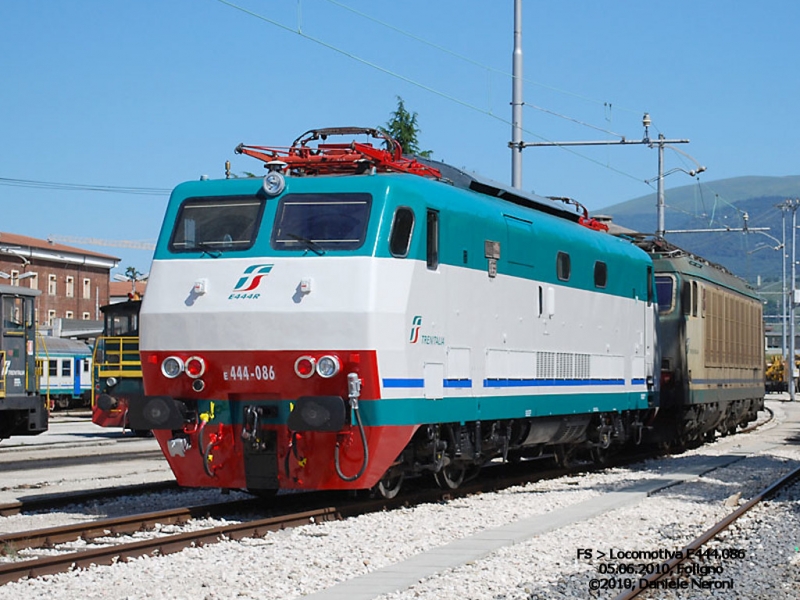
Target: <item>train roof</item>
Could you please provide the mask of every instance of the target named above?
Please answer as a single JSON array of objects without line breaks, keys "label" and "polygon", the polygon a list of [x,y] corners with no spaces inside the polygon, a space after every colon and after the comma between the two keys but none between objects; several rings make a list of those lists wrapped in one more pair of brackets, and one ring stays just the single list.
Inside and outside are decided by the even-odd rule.
[{"label": "train roof", "polygon": [[580,215],[573,210],[567,208],[567,205],[557,205],[554,199],[527,193],[522,190],[516,189],[474,173],[469,173],[445,163],[417,157],[420,163],[436,168],[441,174],[440,180],[461,189],[466,189],[540,211],[576,222],[580,220]]},{"label": "train roof", "polygon": [[[402,146],[383,130],[358,127],[335,127],[310,130],[300,136],[287,148],[239,144],[234,152],[248,155],[263,161],[270,172],[280,172],[305,176],[353,174],[366,174],[372,172],[395,173],[407,173],[452,185],[458,188],[469,190],[569,220],[595,230],[607,231],[607,226],[590,217],[587,210],[578,202],[570,198],[543,197],[528,193],[462,170],[442,162],[415,156],[402,154]],[[330,136],[348,136],[361,135],[381,142],[386,149],[353,140],[346,143],[329,143]]]},{"label": "train roof", "polygon": [[91,354],[91,348],[85,343],[79,340],[75,340],[67,338],[44,336],[38,337],[40,354],[60,353],[81,354]]},{"label": "train roof", "polygon": [[[681,272],[692,272],[695,276],[712,281],[753,297],[757,297],[756,291],[750,284],[721,265],[713,262],[673,244],[662,238],[641,236],[634,239],[635,243],[652,257],[657,271],[659,260],[674,263],[680,262],[686,265],[677,270]],[[709,271],[702,271],[706,267],[710,268],[713,275],[708,275]]]},{"label": "train roof", "polygon": [[108,304],[100,307],[101,312],[105,314],[132,313],[139,313],[142,300],[127,300],[127,301]]}]

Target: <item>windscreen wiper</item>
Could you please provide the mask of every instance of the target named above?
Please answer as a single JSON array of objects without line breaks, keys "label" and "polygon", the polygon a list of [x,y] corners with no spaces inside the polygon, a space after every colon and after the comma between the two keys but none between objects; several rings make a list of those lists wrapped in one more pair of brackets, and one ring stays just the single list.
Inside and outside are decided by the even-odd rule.
[{"label": "windscreen wiper", "polygon": [[286,235],[291,238],[295,240],[304,244],[308,250],[310,250],[316,254],[321,256],[325,254],[325,249],[318,244],[307,238],[297,235],[293,233],[287,233]]},{"label": "windscreen wiper", "polygon": [[195,245],[201,249],[203,254],[207,254],[213,258],[218,258],[222,255],[221,251],[212,247],[209,243],[205,242],[200,242]]}]

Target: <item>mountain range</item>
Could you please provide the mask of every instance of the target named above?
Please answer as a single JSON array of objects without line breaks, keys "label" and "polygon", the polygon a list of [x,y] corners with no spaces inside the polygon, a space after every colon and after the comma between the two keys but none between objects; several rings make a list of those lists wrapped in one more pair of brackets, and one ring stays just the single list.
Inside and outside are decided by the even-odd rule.
[{"label": "mountain range", "polygon": [[[791,210],[783,211],[778,207],[787,200],[800,198],[800,176],[743,176],[704,183],[699,181],[695,184],[665,190],[665,238],[674,244],[714,262],[722,265],[754,286],[760,287],[770,282],[779,282],[782,276],[781,249],[783,238],[783,217],[785,213],[787,248],[791,253]],[[594,211],[594,216],[605,215],[612,217],[615,224],[644,233],[653,233],[657,226],[656,202],[658,196],[654,193]],[[724,232],[677,233],[678,230],[695,230],[699,229],[724,229]]]}]

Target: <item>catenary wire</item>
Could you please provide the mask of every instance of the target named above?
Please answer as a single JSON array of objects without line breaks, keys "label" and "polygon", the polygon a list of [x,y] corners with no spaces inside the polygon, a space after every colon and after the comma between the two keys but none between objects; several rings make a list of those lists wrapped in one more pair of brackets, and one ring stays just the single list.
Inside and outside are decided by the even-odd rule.
[{"label": "catenary wire", "polygon": [[[270,18],[226,0],[216,0],[220,3],[242,12],[247,15],[264,21],[286,31],[297,35],[358,62],[424,90],[469,109],[494,119],[507,125],[512,125],[511,121],[463,100],[388,69],[358,56],[322,40],[304,33],[300,28],[294,29]],[[642,183],[640,178],[580,153],[571,148],[555,144],[561,149],[583,159],[637,182]],[[542,141],[553,143],[554,141],[523,128],[524,132]]]}]

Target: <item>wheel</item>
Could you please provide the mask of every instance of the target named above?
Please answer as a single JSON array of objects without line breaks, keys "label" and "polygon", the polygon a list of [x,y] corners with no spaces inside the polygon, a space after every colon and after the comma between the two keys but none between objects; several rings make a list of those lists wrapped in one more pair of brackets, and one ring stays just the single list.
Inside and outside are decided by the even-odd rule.
[{"label": "wheel", "polygon": [[590,452],[591,458],[595,465],[602,467],[608,466],[610,462],[611,457],[611,453],[610,448],[592,447]]},{"label": "wheel", "polygon": [[555,447],[555,460],[558,466],[567,469],[569,469],[577,465],[576,461],[577,447],[572,445],[559,445]]},{"label": "wheel", "polygon": [[381,497],[388,499],[396,498],[402,486],[404,479],[404,474],[401,470],[394,474],[387,472],[378,483],[376,488]]},{"label": "wheel", "polygon": [[466,469],[462,466],[450,464],[450,465],[445,466],[438,472],[434,474],[435,479],[440,488],[445,489],[457,489],[463,482],[465,477]]}]

